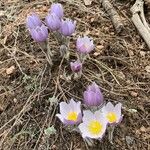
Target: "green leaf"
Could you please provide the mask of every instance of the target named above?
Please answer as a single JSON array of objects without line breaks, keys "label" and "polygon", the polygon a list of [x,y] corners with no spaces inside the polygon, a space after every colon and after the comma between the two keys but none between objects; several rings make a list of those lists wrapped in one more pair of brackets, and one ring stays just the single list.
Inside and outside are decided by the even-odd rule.
[{"label": "green leaf", "polygon": [[55,130],[54,126],[50,126],[52,127],[48,127],[48,128],[44,130],[44,133],[48,136],[55,134],[56,134],[56,128]]},{"label": "green leaf", "polygon": [[57,104],[58,103],[58,99],[57,98],[53,96],[54,97],[49,98],[48,100],[51,104],[52,105]]}]

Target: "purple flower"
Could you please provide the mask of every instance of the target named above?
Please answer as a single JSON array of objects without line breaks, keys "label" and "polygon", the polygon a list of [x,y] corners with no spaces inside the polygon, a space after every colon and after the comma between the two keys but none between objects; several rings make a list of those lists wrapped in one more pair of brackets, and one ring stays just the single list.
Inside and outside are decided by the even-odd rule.
[{"label": "purple flower", "polygon": [[95,82],[93,83],[89,86],[88,87],[86,91],[85,90],[83,96],[84,94],[84,103],[88,106],[99,106],[103,104],[103,99],[104,99],[100,89],[96,83]]},{"label": "purple flower", "polygon": [[123,116],[121,114],[121,108],[122,104],[120,103],[119,103],[115,106],[110,102],[109,102],[106,104],[107,105],[102,108],[102,112],[109,124],[114,125],[119,124],[122,120]]},{"label": "purple flower", "polygon": [[94,48],[93,39],[92,41],[89,37],[85,36],[83,38],[79,37],[77,40],[76,45],[77,51],[81,53],[86,54],[90,53]]},{"label": "purple flower", "polygon": [[58,105],[60,105],[60,114],[56,114],[56,115],[62,122],[63,123],[66,125],[73,125],[78,124],[80,123],[82,119],[81,106],[81,102],[75,102],[72,98],[68,104],[66,102],[62,102]]},{"label": "purple flower", "polygon": [[29,27],[29,30],[37,27],[37,26],[41,26],[42,24],[42,22],[37,14],[33,13],[33,14],[28,16],[26,20],[26,25],[28,29]]},{"label": "purple flower", "polygon": [[73,72],[77,72],[76,73],[81,71],[82,69],[82,63],[80,61],[76,61],[74,62],[70,62],[71,69]]},{"label": "purple flower", "polygon": [[61,22],[59,18],[55,13],[50,13],[52,14],[48,14],[48,17],[47,15],[45,20],[46,24],[50,30],[55,31],[59,29],[61,24]]},{"label": "purple flower", "polygon": [[66,21],[62,20],[60,28],[60,30],[59,30],[62,35],[67,36],[71,36],[75,31],[76,21],[72,22],[74,21],[67,19],[65,20]]},{"label": "purple flower", "polygon": [[51,5],[50,13],[54,13],[61,19],[64,15],[64,11],[62,5],[59,3],[55,3]]},{"label": "purple flower", "polygon": [[36,28],[30,30],[30,33],[33,39],[37,42],[42,42],[46,41],[46,40],[48,37],[48,31],[47,27],[43,24],[41,26],[37,26]]},{"label": "purple flower", "polygon": [[95,113],[90,112],[92,111],[87,110],[85,111],[83,111],[83,124],[82,122],[79,126],[80,131],[81,131],[83,139],[84,138],[100,139],[102,139],[103,136],[106,130],[107,124],[108,123],[106,119],[104,117],[100,111],[96,111]]}]

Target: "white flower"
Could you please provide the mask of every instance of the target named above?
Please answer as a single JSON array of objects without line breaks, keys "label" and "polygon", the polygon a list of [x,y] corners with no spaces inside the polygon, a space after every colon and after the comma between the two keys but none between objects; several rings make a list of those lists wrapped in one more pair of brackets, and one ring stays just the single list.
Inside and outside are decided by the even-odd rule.
[{"label": "white flower", "polygon": [[119,103],[115,106],[110,102],[109,102],[102,108],[102,112],[109,124],[117,124],[121,122],[123,116],[121,114],[121,107],[122,105],[123,104]]},{"label": "white flower", "polygon": [[83,114],[83,124],[82,122],[79,126],[79,128],[82,134],[82,137],[85,138],[101,139],[102,139],[103,136],[105,132],[107,125],[107,121],[104,117],[100,111],[96,111],[95,113],[90,112],[92,111],[86,110],[88,111],[84,111]]},{"label": "white flower", "polygon": [[72,98],[68,104],[65,102],[61,102],[60,105],[60,114],[56,114],[56,115],[64,124],[68,125],[72,125],[77,124],[81,122],[82,118],[81,107],[80,109],[81,105],[81,102],[75,102]]}]

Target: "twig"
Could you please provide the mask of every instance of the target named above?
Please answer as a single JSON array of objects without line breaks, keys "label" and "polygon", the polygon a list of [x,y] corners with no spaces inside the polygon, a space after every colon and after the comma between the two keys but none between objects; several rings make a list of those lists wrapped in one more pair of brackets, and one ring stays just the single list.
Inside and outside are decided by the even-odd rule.
[{"label": "twig", "polygon": [[143,5],[144,4],[143,0],[136,0],[135,4],[132,6],[130,10],[131,10],[132,14],[132,20],[133,22],[140,34],[141,35],[148,46],[150,50],[150,30],[149,26],[146,21],[144,14]]},{"label": "twig", "polygon": [[116,29],[116,31],[118,34],[122,31],[124,27],[122,21],[121,23],[121,19],[119,15],[115,9],[109,1],[110,0],[100,0],[100,1],[102,4],[103,8],[104,8],[111,19],[115,29]]}]

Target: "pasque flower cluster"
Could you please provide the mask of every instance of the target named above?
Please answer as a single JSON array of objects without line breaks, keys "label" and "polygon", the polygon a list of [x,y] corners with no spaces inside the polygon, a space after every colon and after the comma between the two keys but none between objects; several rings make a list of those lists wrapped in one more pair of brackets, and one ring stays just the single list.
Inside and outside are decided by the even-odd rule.
[{"label": "pasque flower cluster", "polygon": [[[61,4],[59,3],[53,3],[50,8],[46,17],[44,21],[41,20],[37,14],[33,13],[27,17],[26,21],[26,25],[30,33],[32,38],[37,42],[45,42],[48,38],[48,30],[51,32],[59,33],[63,38],[62,39],[66,38],[67,39],[75,32],[76,22],[68,18],[66,19],[64,19],[64,10]],[[79,36],[76,41],[76,50],[78,57],[78,59],[74,61],[70,62],[70,65],[72,72],[80,76],[81,76],[82,72],[83,65],[85,56],[87,56],[94,48],[93,40],[90,37],[86,36],[82,36],[84,37]],[[67,42],[65,45],[61,45],[60,48],[60,52],[62,57],[64,56],[61,54],[66,54],[67,58],[68,56],[68,52],[69,48],[65,46],[67,45]],[[66,47],[65,52],[61,53],[62,47]],[[60,37],[59,41],[61,39]]]},{"label": "pasque flower cluster", "polygon": [[[100,88],[95,82],[88,86],[86,90],[83,93],[83,103],[82,107],[87,109],[81,109],[81,102],[77,102],[71,99],[69,103],[63,102],[59,104],[60,109],[60,113],[56,115],[60,120],[63,124],[71,126],[77,126],[81,134],[84,139],[102,139],[108,126],[115,126],[120,123],[122,119],[121,108],[121,103],[116,104],[115,106],[110,102],[104,105],[104,98]],[[57,3],[52,4],[47,16],[46,16],[44,21],[41,20],[38,15],[34,13],[28,16],[26,21],[26,25],[33,39],[37,42],[43,42],[47,40],[48,36],[48,31],[61,34],[63,38],[65,37],[66,39],[70,36],[75,32],[76,22],[69,19],[64,19],[64,10],[61,4]],[[94,50],[94,45],[93,41],[90,37],[86,36],[79,36],[76,41],[77,60],[70,62],[70,67],[73,73],[81,73],[83,65],[85,59],[88,54]],[[61,45],[61,50],[66,51],[68,44],[65,45]]]},{"label": "pasque flower cluster", "polygon": [[[100,89],[97,84],[94,82],[90,85],[89,85],[83,95],[83,104],[89,108],[89,110],[82,110],[81,107],[81,102],[75,102],[72,98],[69,103],[63,102],[62,101],[59,105],[60,109],[60,114],[55,115],[61,120],[61,122],[65,125],[70,125],[70,126],[74,125],[78,126],[79,129],[81,134],[84,139],[97,139],[101,140],[104,135],[108,126],[115,126],[120,123],[122,119],[121,108],[121,103],[116,104],[115,106],[110,102],[104,105],[104,100],[103,95]],[[92,107],[97,107],[97,111],[93,111]]]},{"label": "pasque flower cluster", "polygon": [[33,39],[37,42],[41,42],[46,41],[46,40],[48,37],[48,28],[51,31],[56,31],[60,32],[63,36],[71,36],[75,31],[76,22],[69,19],[63,20],[64,12],[62,5],[58,3],[53,3],[55,4],[52,4],[47,16],[45,17],[45,21],[42,22],[37,14],[34,13],[28,16],[26,22],[27,27]]}]

